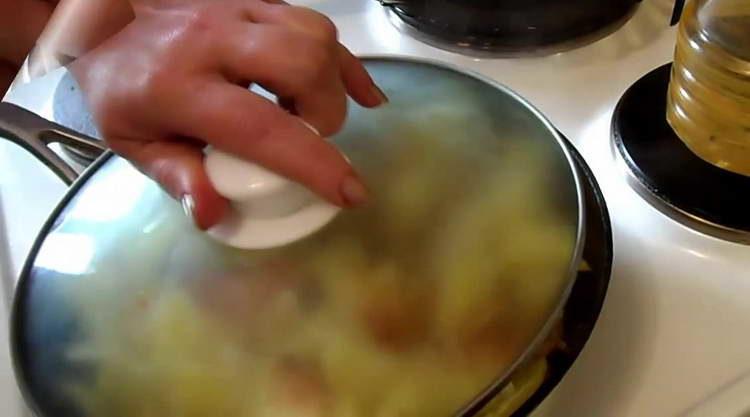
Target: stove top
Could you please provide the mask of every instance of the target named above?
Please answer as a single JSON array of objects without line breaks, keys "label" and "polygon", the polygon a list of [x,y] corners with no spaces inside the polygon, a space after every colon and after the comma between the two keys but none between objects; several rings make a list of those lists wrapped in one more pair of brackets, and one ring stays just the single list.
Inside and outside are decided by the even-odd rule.
[{"label": "stove top", "polygon": [[[557,416],[614,417],[679,415],[750,369],[750,279],[750,246],[712,237],[673,219],[650,203],[630,186],[612,151],[611,130],[614,110],[625,91],[648,72],[672,60],[676,31],[669,24],[675,0],[649,0],[642,3],[631,18],[617,30],[595,42],[561,53],[531,58],[485,59],[449,52],[407,36],[395,28],[379,3],[372,0],[298,0],[298,4],[310,6],[328,15],[338,26],[341,40],[357,54],[411,56],[449,62],[503,83],[535,105],[573,143],[599,184],[611,218],[613,245],[612,271],[605,300],[589,338],[563,376],[531,413],[535,417]],[[56,177],[22,151],[0,141],[0,209],[4,214],[11,274],[17,270],[42,223],[65,190]],[[53,120],[57,110],[53,96],[66,71],[62,70],[19,85],[5,98]],[[17,417],[18,405],[12,405],[2,416]]]}]

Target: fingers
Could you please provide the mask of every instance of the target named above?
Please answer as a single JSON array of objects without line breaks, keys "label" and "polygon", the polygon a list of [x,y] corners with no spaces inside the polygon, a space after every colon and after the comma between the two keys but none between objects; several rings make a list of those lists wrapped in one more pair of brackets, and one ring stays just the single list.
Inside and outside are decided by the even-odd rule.
[{"label": "fingers", "polygon": [[339,45],[339,55],[340,69],[343,82],[348,93],[356,102],[365,107],[376,107],[388,102],[388,98],[376,84],[367,71],[361,61],[357,58],[346,48],[343,45]]},{"label": "fingers", "polygon": [[200,147],[181,142],[147,142],[127,140],[109,139],[108,143],[113,150],[133,163],[136,167],[158,183],[174,198],[181,201],[188,215],[192,217],[195,224],[199,229],[204,230],[220,222],[228,206],[228,202],[215,191],[208,178],[203,165],[203,154]]},{"label": "fingers", "polygon": [[336,26],[328,17],[309,8],[291,6],[283,3],[249,1],[244,3],[247,19],[252,22],[259,23],[270,23],[286,27],[302,33],[327,43],[333,46],[338,39],[338,32]]},{"label": "fingers", "polygon": [[[387,102],[387,98],[374,82],[360,61],[345,47],[338,42],[338,34],[335,25],[325,16],[311,9],[290,6],[286,4],[267,4],[257,2],[250,2],[247,6],[247,18],[253,22],[274,24],[289,28],[309,38],[316,39],[325,45],[337,49],[336,56],[339,66],[339,72],[348,94],[361,105],[368,107],[375,107]],[[266,3],[272,3],[267,0]]]},{"label": "fingers", "polygon": [[[339,72],[336,52],[328,45],[316,39],[287,29],[277,25],[258,24],[246,27],[245,31],[232,40],[224,59],[231,77],[237,79],[249,80],[260,85],[279,96],[284,102],[293,105],[294,112],[316,128],[325,136],[332,135],[339,130],[345,119],[347,102],[345,88]],[[249,43],[248,39],[258,40]]]},{"label": "fingers", "polygon": [[202,100],[191,103],[182,117],[186,132],[201,138],[217,148],[257,163],[294,181],[301,183],[332,203],[344,207],[355,207],[367,202],[367,191],[343,156],[330,144],[314,133],[297,118],[287,113],[274,103],[239,86],[217,83],[202,91]]}]

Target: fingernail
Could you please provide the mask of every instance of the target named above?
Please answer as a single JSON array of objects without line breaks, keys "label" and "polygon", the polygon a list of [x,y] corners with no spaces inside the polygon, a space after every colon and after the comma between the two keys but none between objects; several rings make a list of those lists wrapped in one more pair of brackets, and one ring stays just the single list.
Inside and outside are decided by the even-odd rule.
[{"label": "fingernail", "polygon": [[365,205],[369,199],[369,194],[366,188],[359,179],[354,176],[346,177],[341,184],[340,189],[341,195],[346,204],[351,207],[359,207]]},{"label": "fingernail", "polygon": [[189,194],[184,194],[180,200],[182,208],[186,217],[188,217],[195,226],[196,222],[194,214],[195,204],[193,197]]},{"label": "fingernail", "polygon": [[389,101],[388,97],[385,94],[376,84],[372,84],[371,91],[373,95],[377,100],[378,101],[378,105],[382,105],[388,103]]}]

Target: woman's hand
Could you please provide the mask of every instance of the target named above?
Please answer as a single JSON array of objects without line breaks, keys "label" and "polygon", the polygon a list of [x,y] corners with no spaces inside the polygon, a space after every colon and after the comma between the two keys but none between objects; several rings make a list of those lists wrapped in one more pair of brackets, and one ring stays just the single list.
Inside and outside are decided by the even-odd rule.
[{"label": "woman's hand", "polygon": [[[363,106],[374,107],[387,101],[360,62],[338,42],[335,26],[325,17],[311,10],[274,1],[246,0],[133,0],[135,19],[121,31],[74,62],[71,69],[86,96],[101,133],[111,148],[161,184],[167,192],[190,209],[197,226],[206,229],[221,220],[228,203],[212,188],[203,167],[203,148],[206,144],[253,161],[307,186],[334,204],[345,207],[358,206],[367,200],[367,192],[354,171],[336,149],[304,124],[309,123],[326,137],[341,129],[346,113],[347,94]],[[250,83],[256,83],[278,96],[284,108],[248,90]]]}]

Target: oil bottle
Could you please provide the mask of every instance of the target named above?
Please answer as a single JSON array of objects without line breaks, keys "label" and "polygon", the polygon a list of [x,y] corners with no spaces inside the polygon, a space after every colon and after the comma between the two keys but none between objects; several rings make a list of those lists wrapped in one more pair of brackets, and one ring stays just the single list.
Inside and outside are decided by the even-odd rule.
[{"label": "oil bottle", "polygon": [[668,96],[667,119],[675,132],[691,151],[706,161],[726,170],[750,176],[750,0],[693,0],[688,2],[681,18]]}]

